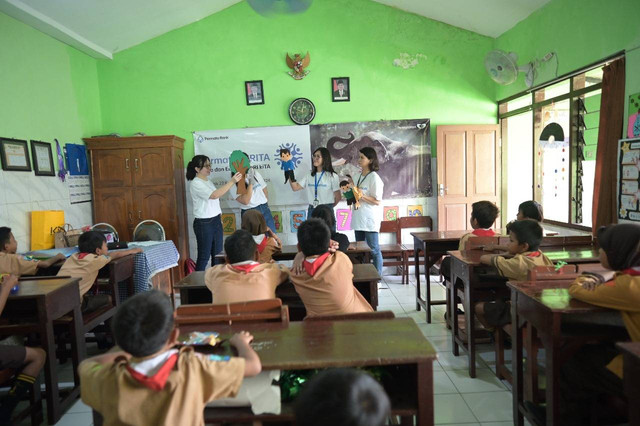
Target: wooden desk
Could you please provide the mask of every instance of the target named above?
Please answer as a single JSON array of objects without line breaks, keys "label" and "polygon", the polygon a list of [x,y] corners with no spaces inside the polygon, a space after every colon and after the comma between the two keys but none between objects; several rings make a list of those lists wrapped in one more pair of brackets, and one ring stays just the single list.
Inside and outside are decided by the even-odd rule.
[{"label": "wooden desk", "polygon": [[[180,291],[180,304],[212,303],[212,295],[210,291],[206,286],[204,282],[204,271],[196,271],[181,280],[174,287]],[[375,311],[378,305],[378,284],[380,277],[372,264],[353,264],[353,281],[354,285],[371,305]],[[303,304],[292,283],[288,281],[278,286],[276,290],[276,297],[282,299],[283,304],[289,306],[291,321],[297,321],[302,320],[306,315],[306,311]]]},{"label": "wooden desk", "polygon": [[[82,326],[83,322],[80,307],[79,278],[61,278],[35,279],[20,281],[20,288],[17,293],[9,296],[7,303],[2,313],[2,318],[20,323],[15,325],[0,326],[0,334],[9,335],[19,332],[37,333],[41,346],[48,354],[44,364],[48,423],[55,424],[69,407],[75,403],[80,391],[80,385],[77,369],[79,362],[85,358],[86,353]],[[74,386],[66,396],[61,400],[61,393],[58,387],[58,381],[56,355],[56,348],[54,340],[53,321],[67,314],[71,314],[73,323],[71,340],[72,344],[72,360],[74,368]]]},{"label": "wooden desk", "polygon": [[114,302],[117,307],[121,302],[120,294],[123,293],[121,288],[126,288],[126,297],[131,297],[134,293],[134,288],[133,275],[135,266],[134,265],[134,255],[130,255],[112,260],[99,271],[98,278],[104,278],[109,280],[110,282],[117,283],[118,292],[119,294],[114,295]]},{"label": "wooden desk", "polygon": [[[351,242],[348,251],[344,254],[347,254],[351,260],[353,264],[367,263],[371,263],[371,250],[364,240],[360,242]],[[272,256],[275,261],[289,261],[293,260],[299,251],[297,245],[284,245],[280,253],[276,253]],[[224,251],[215,256],[216,260],[221,263],[225,262],[225,255]]]},{"label": "wooden desk", "polygon": [[617,346],[623,354],[624,358],[623,365],[624,365],[623,380],[625,393],[628,401],[629,413],[629,418],[628,420],[630,425],[640,425],[640,342],[630,342],[626,343],[618,343]]},{"label": "wooden desk", "polygon": [[511,292],[511,309],[513,329],[512,335],[513,399],[513,410],[514,424],[521,426],[524,422],[524,415],[535,425],[533,418],[524,406],[523,379],[523,326],[526,321],[534,328],[545,349],[546,365],[546,395],[547,425],[559,425],[559,392],[558,379],[562,363],[585,342],[595,339],[602,340],[615,339],[619,332],[626,334],[624,329],[611,324],[621,324],[620,312],[595,306],[570,297],[568,290],[572,280],[564,281],[507,282]]}]

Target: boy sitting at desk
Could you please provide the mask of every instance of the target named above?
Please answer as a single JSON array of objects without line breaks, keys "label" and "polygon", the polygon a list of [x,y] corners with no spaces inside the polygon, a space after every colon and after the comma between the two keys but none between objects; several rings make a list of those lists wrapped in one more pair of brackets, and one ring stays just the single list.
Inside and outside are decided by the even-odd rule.
[{"label": "boy sitting at desk", "polygon": [[[11,414],[21,399],[24,398],[33,385],[45,362],[47,354],[44,350],[40,348],[19,346],[20,345],[6,345],[4,344],[0,346],[0,369],[7,369],[22,370],[17,375],[14,383],[8,393],[0,401],[0,424],[10,424]],[[18,284],[18,277],[14,275],[5,275],[1,277],[0,286],[0,313],[2,312],[12,288]]]},{"label": "boy sitting at desk", "polygon": [[[289,270],[285,266],[275,263],[261,263],[257,261],[259,256],[257,245],[252,236],[248,231],[241,229],[236,231],[224,241],[224,247],[227,263],[209,268],[205,273],[205,283],[212,293],[213,304],[223,304],[276,298],[274,289],[289,278]],[[246,212],[245,217],[253,211]]]},{"label": "boy sitting at desk", "polygon": [[75,253],[66,260],[56,276],[70,276],[76,278],[80,278],[79,288],[82,301],[81,308],[82,312],[90,312],[107,304],[111,303],[110,296],[102,294],[90,295],[86,294],[93,285],[98,275],[99,270],[106,265],[112,260],[132,254],[141,253],[143,249],[139,248],[124,250],[120,250],[109,253],[105,236],[101,232],[93,231],[87,231],[80,236],[78,242],[79,253]]},{"label": "boy sitting at desk", "polygon": [[121,424],[142,425],[205,425],[203,416],[205,404],[216,399],[236,396],[244,378],[257,375],[261,370],[261,361],[250,345],[253,338],[247,331],[236,334],[228,341],[237,349],[238,357],[233,357],[226,361],[212,361],[207,356],[198,354],[190,347],[174,348],[180,331],[174,325],[174,311],[169,297],[160,291],[152,290],[135,295],[126,300],[119,308],[113,319],[113,329],[116,342],[122,351],[103,354],[83,361],[78,368],[81,384],[81,397],[84,402],[102,414],[105,425]]},{"label": "boy sitting at desk", "polygon": [[[537,266],[554,266],[552,262],[538,249],[543,237],[543,229],[536,220],[525,219],[511,223],[509,235],[510,240],[507,246],[508,255],[484,255],[479,259],[483,264],[492,265],[497,271],[500,276],[517,281],[526,281],[528,277],[528,272]],[[496,327],[511,327],[510,304],[505,300],[499,299],[492,302],[479,302],[475,308],[476,314],[481,323],[488,329]]]},{"label": "boy sitting at desk", "polygon": [[46,260],[29,260],[18,254],[16,255],[18,244],[9,227],[0,227],[0,273],[4,274],[25,275],[35,275],[38,268],[47,268],[60,261],[65,260],[65,256],[60,253]]},{"label": "boy sitting at desk", "polygon": [[297,231],[298,245],[304,256],[303,267],[305,271],[300,274],[292,274],[291,279],[305,306],[308,316],[355,313],[360,312],[373,312],[372,308],[362,295],[353,285],[353,264],[347,255],[339,251],[333,253],[329,253],[331,231],[322,220],[312,218],[301,224]]}]

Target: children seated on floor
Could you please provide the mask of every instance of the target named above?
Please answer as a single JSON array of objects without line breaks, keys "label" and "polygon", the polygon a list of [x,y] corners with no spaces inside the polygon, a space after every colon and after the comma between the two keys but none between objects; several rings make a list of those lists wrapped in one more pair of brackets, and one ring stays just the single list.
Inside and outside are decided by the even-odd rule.
[{"label": "children seated on floor", "polygon": [[[336,221],[334,212],[333,208],[326,205],[318,205],[313,211],[311,215],[312,218],[317,218],[323,220],[330,230],[336,229]],[[344,234],[332,231],[331,235],[331,239],[339,244],[338,250],[339,250],[345,253],[347,252],[350,243],[348,237]]]},{"label": "children seated on floor", "polygon": [[386,424],[387,419],[390,415],[390,401],[382,386],[367,373],[354,369],[330,369],[320,373],[307,382],[296,399],[294,409],[297,426],[381,426]]},{"label": "children seated on floor", "polygon": [[[8,393],[0,399],[0,424],[13,424],[11,421],[11,415],[18,403],[26,396],[33,385],[45,362],[47,354],[43,349],[35,347],[27,347],[16,345],[1,344],[0,347],[0,370],[7,369],[11,369],[17,372],[15,380]],[[17,275],[5,275],[1,277],[0,286],[0,314],[1,314],[11,290],[15,286],[19,284]]]},{"label": "children seated on floor", "polygon": [[[251,234],[245,230],[241,229],[236,231],[224,241],[224,247],[227,263],[208,268],[205,273],[205,283],[211,291],[214,304],[223,304],[275,298],[275,288],[289,278],[289,270],[283,265],[275,263],[261,263],[257,262],[259,255],[257,246]],[[246,211],[245,217],[252,212],[261,213],[254,211]]]},{"label": "children seated on floor", "polygon": [[348,256],[341,252],[329,253],[331,231],[321,219],[312,218],[302,223],[298,229],[297,235],[299,248],[304,256],[303,267],[304,271],[300,274],[292,274],[291,279],[297,292],[304,303],[308,316],[355,313],[360,312],[373,312],[372,308],[362,295],[353,285],[353,265]]},{"label": "children seated on floor", "polygon": [[249,232],[252,236],[257,245],[258,255],[258,262],[263,263],[270,262],[274,253],[280,252],[282,247],[282,243],[275,233],[267,226],[263,214],[257,210],[247,210],[242,217],[241,228],[242,229]]},{"label": "children seated on floor", "polygon": [[79,253],[75,253],[66,260],[57,274],[57,276],[70,276],[76,278],[80,278],[79,288],[82,301],[81,308],[82,312],[90,312],[112,302],[109,295],[101,294],[91,295],[87,293],[95,282],[98,275],[99,270],[110,262],[111,260],[142,252],[142,248],[136,248],[132,249],[109,252],[104,234],[97,231],[87,231],[80,236],[78,242]]},{"label": "children seated on floor", "polygon": [[[509,237],[510,241],[507,247],[508,255],[484,255],[479,259],[483,264],[492,265],[497,271],[500,276],[517,281],[525,281],[528,277],[528,272],[537,266],[553,266],[553,263],[538,249],[543,237],[543,232],[539,223],[534,220],[527,219],[514,222],[510,228]],[[478,319],[487,329],[491,330],[497,327],[511,328],[510,304],[507,300],[499,299],[491,302],[481,302],[476,304],[475,309]]]},{"label": "children seated on floor", "polygon": [[225,361],[210,360],[207,355],[196,353],[190,345],[178,349],[174,348],[180,330],[174,326],[174,311],[169,297],[160,291],[152,290],[132,296],[120,306],[113,319],[113,331],[116,342],[121,351],[108,353],[84,360],[79,367],[82,400],[103,416],[105,425],[121,424],[142,425],[204,425],[203,411],[206,403],[213,400],[236,395],[244,377],[256,376],[261,370],[261,361],[250,345],[253,338],[247,331],[236,334],[229,341],[237,350],[238,356]]},{"label": "children seated on floor", "polygon": [[61,253],[46,260],[27,260],[23,255],[16,254],[18,246],[17,242],[9,227],[0,227],[0,274],[27,275],[35,275],[39,268],[47,268],[60,261],[65,260],[65,256]]}]

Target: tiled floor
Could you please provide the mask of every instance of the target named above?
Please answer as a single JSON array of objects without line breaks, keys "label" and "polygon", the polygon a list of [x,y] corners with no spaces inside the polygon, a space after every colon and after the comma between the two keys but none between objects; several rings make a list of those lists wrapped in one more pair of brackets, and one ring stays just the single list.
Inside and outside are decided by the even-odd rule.
[{"label": "tiled floor", "polygon": [[[444,323],[444,305],[432,307],[432,324],[426,324],[426,315],[424,311],[417,312],[415,308],[415,286],[412,276],[410,285],[402,285],[400,276],[385,276],[379,288],[379,310],[392,310],[397,317],[411,317],[438,353],[438,361],[434,363],[434,383],[435,423],[439,425],[473,425],[492,426],[512,424],[511,392],[509,387],[497,379],[492,370],[494,366],[494,356],[491,345],[481,346],[479,356],[476,362],[477,368],[477,377],[473,380],[467,375],[467,355],[453,356],[451,352],[451,335]],[[60,421],[57,425],[74,426],[85,426],[93,424],[90,409],[79,400]],[[433,300],[445,297],[443,287],[434,281],[431,284]],[[61,377],[71,379],[71,369],[66,365],[61,372]]]}]

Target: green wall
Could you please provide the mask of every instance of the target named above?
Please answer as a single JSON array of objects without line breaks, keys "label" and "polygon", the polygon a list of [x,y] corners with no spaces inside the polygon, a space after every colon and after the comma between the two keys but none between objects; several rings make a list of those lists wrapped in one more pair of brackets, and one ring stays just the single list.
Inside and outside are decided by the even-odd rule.
[{"label": "green wall", "polygon": [[[191,131],[198,130],[284,125],[292,124],[287,113],[288,104],[296,97],[307,97],[315,103],[318,112],[313,123],[323,123],[428,117],[432,119],[433,141],[435,146],[435,126],[439,124],[477,123],[496,123],[495,84],[485,75],[482,58],[493,47],[493,39],[366,0],[323,0],[314,2],[306,14],[265,18],[258,15],[243,2],[204,19],[116,54],[112,61],[98,61],[103,127],[105,133],[116,132],[126,136],[141,131],[147,134],[176,134],[186,139],[185,160],[189,160],[193,152]],[[295,81],[286,74],[285,53],[307,52],[311,55],[310,73],[303,81]],[[330,78],[344,76],[351,78],[351,103],[332,103]],[[264,80],[265,106],[246,106],[243,81]],[[401,52],[427,54],[415,68],[406,70],[391,65]]]},{"label": "green wall", "polygon": [[82,143],[81,137],[99,134],[102,129],[96,60],[0,12],[0,92],[2,96],[2,104],[0,108],[0,136],[27,139],[34,139],[52,142],[55,137],[62,143],[70,142]]},{"label": "green wall", "polygon": [[[535,58],[540,58],[550,51],[555,51],[559,59],[558,76],[573,71],[625,49],[630,49],[640,46],[640,2],[636,0],[553,0],[495,40],[495,48],[516,52],[519,56],[519,61],[522,65]],[[640,91],[640,48],[628,53],[626,59],[626,87],[627,95]],[[517,83],[507,86],[496,85],[496,101],[525,90],[524,74],[520,73]],[[540,68],[540,72],[535,85],[555,78],[555,58]]]}]

